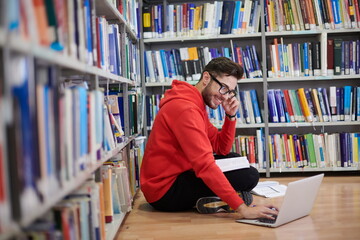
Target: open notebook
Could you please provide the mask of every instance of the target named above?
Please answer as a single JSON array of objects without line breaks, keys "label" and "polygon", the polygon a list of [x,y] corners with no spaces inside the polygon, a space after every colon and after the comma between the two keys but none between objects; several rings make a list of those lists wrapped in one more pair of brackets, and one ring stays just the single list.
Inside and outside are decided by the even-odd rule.
[{"label": "open notebook", "polygon": [[287,188],[283,202],[278,214],[277,218],[272,222],[267,219],[240,219],[236,220],[237,222],[264,226],[271,227],[277,227],[295,220],[305,216],[309,215],[312,209],[323,178],[325,174],[320,174],[312,177],[307,178],[289,183]]}]

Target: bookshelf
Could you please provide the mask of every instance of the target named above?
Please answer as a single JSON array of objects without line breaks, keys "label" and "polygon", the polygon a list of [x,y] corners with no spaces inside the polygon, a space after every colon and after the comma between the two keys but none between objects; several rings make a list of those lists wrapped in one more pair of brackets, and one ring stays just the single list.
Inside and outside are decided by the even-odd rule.
[{"label": "bookshelf", "polygon": [[[231,50],[237,47],[242,47],[254,45],[262,69],[262,77],[247,76],[238,82],[238,90],[256,90],[259,104],[261,109],[262,123],[247,122],[242,121],[237,124],[237,135],[254,136],[257,129],[262,129],[263,133],[264,163],[266,167],[258,170],[265,173],[270,178],[270,173],[287,172],[293,173],[297,172],[328,171],[340,172],[359,171],[360,167],[358,161],[354,162],[353,166],[341,167],[337,165],[332,166],[302,167],[278,167],[270,166],[272,163],[270,138],[275,134],[281,134],[288,133],[294,135],[299,135],[311,133],[325,136],[343,132],[352,133],[359,133],[359,119],[350,121],[320,121],[308,122],[304,121],[288,122],[272,122],[268,117],[270,113],[269,104],[267,96],[270,89],[281,89],[281,91],[288,89],[311,88],[326,88],[328,95],[330,85],[340,89],[345,86],[358,87],[359,73],[343,74],[338,75],[327,73],[327,66],[332,63],[327,61],[327,47],[328,41],[340,38],[346,41],[353,41],[354,45],[359,39],[360,27],[357,23],[348,25],[348,12],[341,8],[342,23],[335,24],[334,27],[320,19],[329,19],[317,7],[311,26],[307,29],[293,26],[275,29],[276,24],[286,22],[283,1],[265,1],[270,4],[274,4],[275,8],[264,6],[264,1],[256,1],[260,7],[259,24],[258,30],[246,28],[237,33],[219,34],[216,29],[209,33],[196,32],[195,25],[192,33],[191,24],[182,23],[185,27],[176,31],[175,25],[178,26],[178,11],[187,8],[188,14],[183,13],[179,15],[190,21],[192,15],[191,10],[200,6],[204,8],[206,4],[218,4],[219,1],[180,1],[167,0],[162,1],[143,1],[144,11],[154,18],[163,16],[163,26],[157,28],[155,22],[151,22],[150,26],[143,28],[145,38],[141,40],[144,45],[144,51],[151,51],[153,62],[152,67],[166,64],[170,75],[172,61],[177,61],[175,56],[171,61],[171,56],[176,54],[171,49],[192,48],[196,47],[198,51],[198,57],[194,61],[202,60],[198,49],[205,52],[204,48],[217,48],[223,57],[227,54],[224,48],[228,48],[232,59],[238,60],[237,52]],[[278,76],[269,75],[272,65],[270,46],[274,40],[278,39],[278,45],[285,46],[297,43],[303,46],[307,42],[320,42],[320,54],[322,59],[320,63],[319,75],[312,73],[308,77],[302,69],[301,74],[295,75],[285,72]],[[147,55],[141,60],[145,66],[143,70],[144,76],[142,80],[145,86],[146,95],[152,96],[149,101],[152,106],[157,104],[163,92],[171,86],[172,79],[179,76],[166,78],[166,72],[164,78],[155,72],[155,79],[146,67]],[[161,50],[170,51],[170,60],[159,62],[156,58],[156,52]],[[151,119],[156,113],[158,107],[151,107],[146,114],[147,119]],[[269,10],[273,15],[273,25],[269,25]],[[324,1],[308,1],[314,5],[325,4]],[[211,17],[216,19],[216,14],[223,8],[218,8]],[[196,84],[198,78],[187,81],[191,84]],[[296,6],[297,14],[303,14],[300,7]],[[355,20],[359,21],[360,17],[355,10]],[[151,131],[151,121],[147,121],[149,131]],[[203,9],[202,21],[207,20]],[[167,12],[168,6],[171,10],[171,19]],[[359,139],[355,136],[351,141],[355,142]],[[329,145],[325,151],[334,149]],[[288,1],[289,5],[297,2],[295,1]],[[214,123],[216,127],[219,124],[217,119]],[[150,15],[157,11],[154,17]],[[245,60],[243,67],[247,68]],[[343,5],[343,0],[338,2]],[[305,11],[311,6],[306,6]],[[277,14],[280,10],[283,14]],[[302,21],[310,21],[308,18]],[[340,153],[340,147],[336,148]],[[354,147],[351,151],[359,148]],[[179,62],[184,62],[186,58]]]},{"label": "bookshelf", "polygon": [[[0,34],[0,145],[0,239],[26,238],[26,236],[43,237],[45,233],[53,236],[74,231],[90,239],[105,239],[105,235],[96,235],[95,231],[105,231],[106,239],[113,239],[131,206],[138,185],[132,178],[136,177],[135,164],[140,164],[141,152],[136,144],[139,133],[130,130],[137,122],[131,121],[129,93],[140,86],[140,67],[136,60],[139,55],[139,43],[136,13],[139,3],[135,0],[120,1],[100,0],[70,0],[54,2],[41,0],[39,1],[1,1]],[[126,206],[121,205],[120,213],[113,214],[113,220],[105,225],[105,220],[96,206],[100,206],[99,189],[104,180],[101,171],[104,164],[121,164],[110,168],[124,168],[120,189],[128,189]],[[109,90],[114,84],[122,94],[122,115],[123,125],[119,128],[115,125],[120,121],[105,104]],[[112,24],[118,29],[117,54],[117,65],[110,60],[111,44],[108,40],[107,27]],[[52,22],[48,19],[45,30],[38,28],[39,12],[33,10],[42,3],[44,17],[57,21],[56,27],[50,29]],[[83,214],[88,211],[84,224],[71,224],[67,230],[63,222],[75,216],[75,210]],[[68,215],[68,219],[62,215],[58,231],[54,232],[55,221],[59,224],[55,211]],[[46,45],[40,41],[44,30],[52,37]],[[119,5],[126,5],[125,14],[121,14]],[[46,12],[44,3],[56,12]],[[94,209],[99,212],[97,216],[98,220],[90,219],[96,215]],[[116,73],[111,66],[121,69]],[[116,192],[118,199],[123,192]],[[27,10],[20,13],[20,8]],[[94,202],[93,196],[99,197]]]}]

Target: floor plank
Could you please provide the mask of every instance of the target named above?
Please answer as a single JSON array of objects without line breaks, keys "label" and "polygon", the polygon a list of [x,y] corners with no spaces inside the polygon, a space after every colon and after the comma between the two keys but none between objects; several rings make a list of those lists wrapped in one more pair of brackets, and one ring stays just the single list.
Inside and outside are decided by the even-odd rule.
[{"label": "floor plank", "polygon": [[[137,194],[134,205],[134,209],[130,213],[121,227],[119,231],[116,239],[120,240],[124,239],[159,240],[179,239],[183,240],[202,239],[226,239],[245,239],[249,240],[256,239],[342,239],[360,239],[360,176],[350,176],[342,177],[333,176],[329,177],[325,177],[315,204],[310,216],[308,216],[274,229],[237,223],[231,214],[216,214],[208,215],[198,214],[195,210],[191,211],[176,213],[166,213],[157,211],[147,204],[141,192]],[[280,178],[260,179],[263,180],[276,180],[283,184],[303,178],[301,177],[288,177],[286,178]],[[262,198],[256,198],[255,201],[262,201]]]}]

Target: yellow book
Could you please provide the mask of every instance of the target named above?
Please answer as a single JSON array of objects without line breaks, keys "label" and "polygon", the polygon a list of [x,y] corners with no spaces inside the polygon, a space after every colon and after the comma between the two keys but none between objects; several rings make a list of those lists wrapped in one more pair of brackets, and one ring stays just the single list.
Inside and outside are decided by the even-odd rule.
[{"label": "yellow book", "polygon": [[190,47],[188,48],[189,60],[197,60],[199,59],[198,54],[197,47]]},{"label": "yellow book", "polygon": [[359,145],[358,142],[359,140],[357,136],[358,135],[360,134],[354,133],[350,134],[352,135],[352,149],[353,157],[352,155],[353,162],[353,166],[357,167],[359,162],[359,148],[358,150]]},{"label": "yellow book", "polygon": [[111,182],[112,171],[111,166],[107,165],[103,165],[101,168],[102,180],[103,184],[104,200],[105,210],[104,208],[105,216],[105,222],[108,223],[112,222],[113,220],[113,211],[112,192],[112,180]]},{"label": "yellow book", "polygon": [[289,142],[289,146],[290,156],[291,166],[292,168],[296,168],[297,167],[296,162],[295,148],[293,139],[293,135],[287,135],[289,136],[288,140]]},{"label": "yellow book", "polygon": [[273,154],[273,145],[271,140],[271,136],[269,134],[268,138],[269,152],[269,158],[270,168],[273,168],[274,167],[273,163],[274,159]]},{"label": "yellow book", "polygon": [[98,183],[97,183],[99,187],[99,195],[100,213],[99,215],[100,219],[100,231],[101,239],[106,239],[105,222],[105,207],[104,190],[103,184],[104,183],[100,182]]},{"label": "yellow book", "polygon": [[304,88],[299,88],[297,91],[301,107],[304,116],[306,120],[306,121],[311,122],[313,121],[313,117],[310,111],[309,107],[305,93]]},{"label": "yellow book", "polygon": [[314,107],[317,115],[320,122],[323,122],[324,121],[323,118],[320,105],[318,97],[318,95],[317,88],[316,90],[315,88],[311,90],[311,94],[313,102]]}]

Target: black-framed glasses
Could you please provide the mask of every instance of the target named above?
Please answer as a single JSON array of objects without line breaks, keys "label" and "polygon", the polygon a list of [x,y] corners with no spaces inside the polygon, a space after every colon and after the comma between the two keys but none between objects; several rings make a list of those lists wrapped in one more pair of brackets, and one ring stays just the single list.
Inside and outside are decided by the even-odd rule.
[{"label": "black-framed glasses", "polygon": [[220,85],[219,93],[223,95],[229,94],[229,97],[230,99],[236,96],[237,94],[236,90],[231,90],[225,85],[215,78],[213,75],[209,73],[210,77],[217,83]]}]

